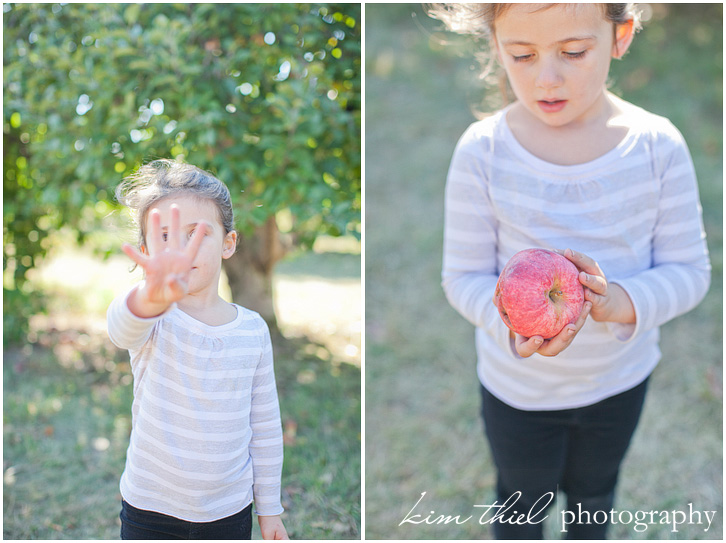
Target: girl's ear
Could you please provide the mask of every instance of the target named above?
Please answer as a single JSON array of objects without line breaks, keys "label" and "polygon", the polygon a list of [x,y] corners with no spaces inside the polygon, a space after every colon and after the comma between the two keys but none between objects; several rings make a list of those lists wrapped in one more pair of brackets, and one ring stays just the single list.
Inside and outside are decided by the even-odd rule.
[{"label": "girl's ear", "polygon": [[235,253],[236,249],[237,241],[237,231],[231,231],[226,234],[223,244],[223,249],[222,258],[227,259],[231,257]]},{"label": "girl's ear", "polygon": [[634,21],[632,18],[624,23],[617,25],[615,29],[615,40],[614,40],[612,56],[617,59],[622,58],[627,51],[633,40],[634,34]]}]

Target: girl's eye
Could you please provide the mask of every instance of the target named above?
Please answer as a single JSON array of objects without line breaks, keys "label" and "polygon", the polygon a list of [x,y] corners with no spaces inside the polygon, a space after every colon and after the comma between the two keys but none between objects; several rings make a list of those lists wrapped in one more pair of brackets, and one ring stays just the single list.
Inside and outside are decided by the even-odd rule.
[{"label": "girl's eye", "polygon": [[[572,52],[564,52],[563,54],[569,59],[579,59],[585,56],[587,49],[582,51]],[[514,62],[526,62],[532,60],[534,56],[533,54],[528,54],[524,55],[513,55],[512,57]]]},{"label": "girl's eye", "polygon": [[568,58],[573,59],[578,59],[584,57],[587,51],[588,50],[582,50],[584,51],[574,52],[566,52],[564,53]]},{"label": "girl's eye", "polygon": [[165,243],[166,242],[168,238],[168,234],[167,233],[163,233],[162,235],[162,239]]},{"label": "girl's eye", "polygon": [[514,62],[524,62],[532,58],[533,55],[529,54],[526,55],[514,56],[513,57]]}]

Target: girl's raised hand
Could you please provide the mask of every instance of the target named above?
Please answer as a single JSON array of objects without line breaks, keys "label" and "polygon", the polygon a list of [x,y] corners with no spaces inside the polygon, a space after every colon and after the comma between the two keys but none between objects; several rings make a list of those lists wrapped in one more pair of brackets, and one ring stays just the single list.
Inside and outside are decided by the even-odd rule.
[{"label": "girl's raised hand", "polygon": [[129,296],[128,303],[129,309],[139,317],[151,317],[163,313],[171,304],[180,300],[188,293],[190,272],[208,225],[204,222],[198,223],[189,243],[183,244],[179,208],[173,203],[170,207],[170,225],[167,232],[163,233],[161,227],[161,216],[158,209],[151,210],[149,217],[149,230],[146,237],[148,252],[141,252],[129,244],[123,244],[122,251],[145,270],[145,281]]}]

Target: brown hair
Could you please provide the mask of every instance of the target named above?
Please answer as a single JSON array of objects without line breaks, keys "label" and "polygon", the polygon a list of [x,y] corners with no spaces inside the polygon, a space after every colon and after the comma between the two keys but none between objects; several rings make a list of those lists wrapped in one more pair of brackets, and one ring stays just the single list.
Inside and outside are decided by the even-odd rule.
[{"label": "brown hair", "polygon": [[[513,4],[509,3],[432,3],[424,5],[429,16],[444,23],[447,30],[460,34],[472,35],[478,42],[482,41],[491,46],[491,41],[495,36],[495,21],[508,10]],[[613,34],[617,25],[633,20],[633,32],[641,29],[640,14],[636,3],[600,3],[599,5],[605,19],[613,23]],[[490,47],[485,47],[483,51],[474,53],[483,67],[480,78],[486,81],[489,86],[498,86],[506,103],[508,93],[506,79],[502,73],[496,69],[496,55],[490,53]],[[547,3],[538,5],[538,10],[548,9],[557,4]],[[497,108],[493,103],[491,107]]]},{"label": "brown hair", "polygon": [[234,230],[234,215],[229,191],[225,184],[210,173],[192,165],[167,159],[159,159],[142,166],[133,174],[124,179],[115,191],[116,199],[131,210],[139,232],[138,241],[139,248],[146,245],[146,218],[152,207],[161,200],[172,195],[187,195],[212,201],[217,207],[220,222],[224,228],[226,234]]},{"label": "brown hair", "polygon": [[[463,34],[470,34],[490,38],[495,35],[495,21],[511,7],[511,3],[436,3],[428,5],[427,13],[432,17],[445,23],[449,30]],[[602,3],[597,4],[603,10],[603,14],[606,19],[616,25],[625,23],[632,19],[635,25],[635,30],[640,29],[639,14],[635,3]],[[547,9],[556,4],[540,4],[540,10]]]}]

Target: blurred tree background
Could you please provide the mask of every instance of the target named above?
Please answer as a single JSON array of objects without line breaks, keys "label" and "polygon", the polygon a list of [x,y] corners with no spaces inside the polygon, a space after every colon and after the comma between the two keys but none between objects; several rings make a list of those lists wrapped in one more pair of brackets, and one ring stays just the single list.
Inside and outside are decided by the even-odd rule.
[{"label": "blurred tree background", "polygon": [[[41,262],[53,245],[53,234],[63,227],[74,229],[79,242],[85,242],[115,207],[114,189],[118,182],[145,162],[162,157],[176,158],[213,172],[230,187],[242,237],[237,255],[224,263],[234,300],[261,313],[271,325],[276,324],[270,289],[271,272],[290,244],[309,246],[318,234],[360,235],[360,91],[360,4],[80,4],[4,4],[4,193],[3,248],[5,341],[22,339],[28,317],[42,308],[42,296],[29,290],[26,273]],[[110,254],[118,248],[101,244],[100,250]],[[280,230],[290,235],[281,242]]]},{"label": "blurred tree background", "polygon": [[[365,205],[366,351],[366,537],[372,539],[484,539],[492,537],[491,525],[480,525],[474,504],[493,504],[495,476],[480,416],[480,401],[473,327],[449,306],[441,288],[444,186],[454,146],[471,122],[502,104],[501,89],[480,80],[481,65],[475,57],[484,44],[444,31],[440,23],[429,18],[421,4],[365,4],[365,111],[366,165]],[[644,27],[623,59],[611,64],[611,90],[642,108],[670,118],[688,142],[696,169],[713,272],[711,288],[699,307],[661,328],[662,359],[651,379],[643,417],[625,462],[615,505],[617,511],[688,511],[688,507],[717,512],[712,526],[685,525],[676,533],[667,526],[652,525],[640,534],[622,522],[611,531],[612,539],[722,539],[723,381],[722,363],[723,343],[723,105],[722,4],[642,4]],[[431,515],[432,524],[400,524],[424,492],[426,496],[412,514]],[[439,515],[474,515],[470,523],[433,523]],[[550,539],[562,538],[552,512],[544,535]]]},{"label": "blurred tree background", "polygon": [[235,258],[226,262],[221,295],[260,312],[279,333],[273,339],[285,445],[282,497],[286,529],[294,539],[351,539],[360,538],[361,386],[360,372],[361,52],[361,9],[359,4],[96,4],[92,3],[3,4],[4,103],[3,300],[4,309],[3,532],[5,539],[118,539],[120,496],[118,489],[131,427],[132,376],[127,353],[109,342],[103,316],[110,300],[140,279],[140,269],[129,274],[130,262],[120,251],[121,241],[135,242],[128,214],[114,200],[115,186],[143,163],[158,158],[176,158],[213,172],[230,187],[241,241]]}]

